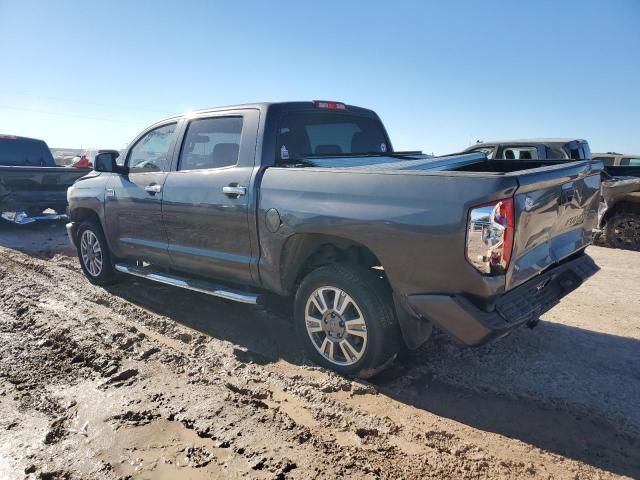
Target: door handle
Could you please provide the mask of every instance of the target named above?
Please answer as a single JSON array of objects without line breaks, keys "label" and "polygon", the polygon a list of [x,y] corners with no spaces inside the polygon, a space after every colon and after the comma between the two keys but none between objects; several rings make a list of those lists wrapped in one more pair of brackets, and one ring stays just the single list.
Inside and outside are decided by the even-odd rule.
[{"label": "door handle", "polygon": [[246,187],[238,185],[227,185],[229,186],[224,186],[222,190],[225,195],[236,197],[246,195],[247,190]]},{"label": "door handle", "polygon": [[144,188],[146,192],[153,195],[157,193],[160,193],[162,189],[162,186],[157,184],[151,184],[153,185],[148,185]]}]

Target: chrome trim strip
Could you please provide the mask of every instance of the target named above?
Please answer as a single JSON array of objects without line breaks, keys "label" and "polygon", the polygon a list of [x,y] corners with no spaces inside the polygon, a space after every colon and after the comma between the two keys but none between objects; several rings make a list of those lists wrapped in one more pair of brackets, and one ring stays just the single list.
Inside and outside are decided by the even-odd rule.
[{"label": "chrome trim strip", "polygon": [[160,283],[190,290],[241,303],[257,305],[258,295],[222,288],[213,284],[209,284],[205,281],[194,281],[201,285],[195,285],[187,279],[163,273],[155,272],[146,272],[142,269],[138,267],[131,267],[124,264],[116,264],[115,269],[120,272],[136,276]]}]

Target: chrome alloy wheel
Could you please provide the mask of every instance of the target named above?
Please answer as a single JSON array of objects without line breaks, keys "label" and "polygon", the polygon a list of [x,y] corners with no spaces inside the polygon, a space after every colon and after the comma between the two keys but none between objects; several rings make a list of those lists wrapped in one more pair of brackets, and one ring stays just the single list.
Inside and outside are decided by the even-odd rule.
[{"label": "chrome alloy wheel", "polygon": [[315,290],[307,300],[305,308],[305,323],[307,332],[314,346],[323,357],[336,365],[347,366],[354,364],[362,358],[365,352],[367,344],[367,331],[365,319],[360,309],[354,300],[345,292],[337,287],[323,286]]},{"label": "chrome alloy wheel", "polygon": [[83,263],[87,271],[94,277],[98,277],[102,271],[103,257],[99,241],[96,235],[90,230],[86,230],[81,234],[80,250]]}]

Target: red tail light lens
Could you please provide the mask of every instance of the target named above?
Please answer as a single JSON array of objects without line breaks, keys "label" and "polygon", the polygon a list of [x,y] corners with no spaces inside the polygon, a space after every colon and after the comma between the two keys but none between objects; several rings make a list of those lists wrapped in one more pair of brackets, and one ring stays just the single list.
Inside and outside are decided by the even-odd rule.
[{"label": "red tail light lens", "polygon": [[345,104],[341,102],[330,101],[320,100],[314,100],[314,104],[316,108],[322,109],[337,110],[345,110],[347,109]]},{"label": "red tail light lens", "polygon": [[495,275],[504,273],[508,267],[512,255],[515,226],[515,217],[513,199],[509,198],[472,208],[469,213],[467,229],[466,258],[476,269],[485,274]]}]

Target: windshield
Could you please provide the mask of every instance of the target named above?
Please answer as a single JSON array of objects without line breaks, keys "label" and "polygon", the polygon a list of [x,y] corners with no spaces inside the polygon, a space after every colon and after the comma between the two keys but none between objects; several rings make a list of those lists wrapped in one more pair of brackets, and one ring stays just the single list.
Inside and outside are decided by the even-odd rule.
[{"label": "windshield", "polygon": [[320,155],[369,154],[385,154],[389,149],[385,134],[379,120],[355,115],[312,112],[314,113],[295,113],[284,115],[280,125],[277,147],[277,158],[281,161],[295,160],[305,156]]}]

